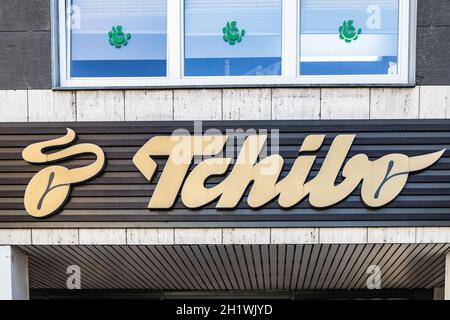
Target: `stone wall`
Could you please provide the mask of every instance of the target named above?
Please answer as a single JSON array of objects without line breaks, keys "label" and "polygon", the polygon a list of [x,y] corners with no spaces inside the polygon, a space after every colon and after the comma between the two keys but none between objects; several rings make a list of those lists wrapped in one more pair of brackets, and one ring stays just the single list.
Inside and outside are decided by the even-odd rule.
[{"label": "stone wall", "polygon": [[0,122],[102,121],[201,120],[247,120],[322,119],[442,119],[450,117],[450,86],[418,86],[414,88],[369,88],[327,89],[234,89],[174,90],[120,91],[62,91],[40,90],[0,90]]}]

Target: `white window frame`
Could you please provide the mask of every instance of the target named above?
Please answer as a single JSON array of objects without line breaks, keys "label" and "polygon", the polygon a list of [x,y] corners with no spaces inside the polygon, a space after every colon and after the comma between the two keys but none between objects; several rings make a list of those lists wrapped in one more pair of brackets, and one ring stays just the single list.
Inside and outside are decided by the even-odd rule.
[{"label": "white window frame", "polygon": [[53,19],[54,27],[58,25],[58,30],[53,33],[53,56],[54,78],[53,84],[55,88],[153,88],[194,87],[240,87],[295,86],[299,87],[314,86],[410,86],[415,84],[415,46],[416,24],[416,0],[400,0],[399,17],[399,30],[398,75],[334,75],[318,76],[300,75],[300,37],[299,33],[300,19],[299,0],[282,0],[282,76],[221,76],[187,77],[183,76],[184,58],[184,0],[168,0],[167,15],[167,77],[77,78],[70,78],[70,51],[67,50],[70,39],[70,24],[67,20],[66,13],[70,0],[53,0]]}]

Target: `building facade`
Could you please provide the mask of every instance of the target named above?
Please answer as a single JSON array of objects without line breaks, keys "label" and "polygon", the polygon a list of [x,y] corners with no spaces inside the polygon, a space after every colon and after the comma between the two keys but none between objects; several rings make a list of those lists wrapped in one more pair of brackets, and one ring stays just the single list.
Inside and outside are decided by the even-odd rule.
[{"label": "building facade", "polygon": [[[230,1],[170,0],[98,1],[2,0],[0,4],[0,225],[0,299],[39,299],[73,297],[136,297],[152,299],[190,297],[268,297],[304,299],[327,298],[450,299],[450,119],[450,2],[443,0],[331,1],[323,0],[298,0]],[[176,163],[177,150],[188,151],[188,160]]]}]

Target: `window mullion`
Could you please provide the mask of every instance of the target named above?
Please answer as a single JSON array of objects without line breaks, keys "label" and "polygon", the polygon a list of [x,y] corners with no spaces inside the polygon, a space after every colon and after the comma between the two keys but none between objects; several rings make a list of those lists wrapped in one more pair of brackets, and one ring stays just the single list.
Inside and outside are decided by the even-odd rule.
[{"label": "window mullion", "polygon": [[416,51],[417,29],[417,0],[410,0],[408,10],[409,23],[408,28],[408,41],[406,44],[408,52],[407,51],[408,59],[408,65],[406,66],[408,74],[407,82],[411,84],[415,84],[416,80]]},{"label": "window mullion", "polygon": [[283,68],[283,72],[284,78],[289,79],[295,79],[297,75],[298,57],[298,29],[297,24],[298,18],[298,0],[283,0]]},{"label": "window mullion", "polygon": [[68,10],[69,2],[66,0],[59,0],[58,7],[58,11],[59,19],[58,17],[59,29],[59,45],[60,43],[59,52],[59,58],[60,84],[65,85],[67,78],[68,80],[69,74],[67,68],[68,64],[67,62],[70,48],[66,38],[69,28],[68,24],[70,20],[66,17],[66,13]]},{"label": "window mullion", "polygon": [[183,0],[168,0],[168,4],[167,12],[168,16],[167,23],[167,37],[168,55],[168,78],[171,80],[179,80],[182,76],[182,66],[181,62],[182,56],[182,39],[183,4]]}]

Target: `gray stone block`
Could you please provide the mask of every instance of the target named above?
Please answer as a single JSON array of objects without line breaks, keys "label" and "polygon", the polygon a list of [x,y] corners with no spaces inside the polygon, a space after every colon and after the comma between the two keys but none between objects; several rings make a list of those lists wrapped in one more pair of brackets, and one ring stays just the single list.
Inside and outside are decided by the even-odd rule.
[{"label": "gray stone block", "polygon": [[450,26],[450,0],[418,0],[418,26]]},{"label": "gray stone block", "polygon": [[431,27],[419,27],[417,35],[417,69],[416,74],[417,80],[417,84],[422,85],[446,85],[450,84],[450,27],[441,27],[437,28]]},{"label": "gray stone block", "polygon": [[50,31],[50,0],[0,0],[0,32],[9,31]]},{"label": "gray stone block", "polygon": [[49,30],[42,32],[0,32],[0,43],[2,44],[0,48],[0,89],[43,89],[51,87],[51,43]]}]

